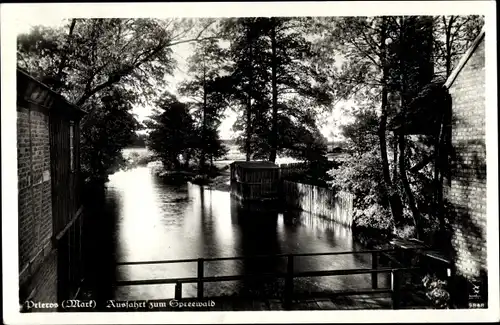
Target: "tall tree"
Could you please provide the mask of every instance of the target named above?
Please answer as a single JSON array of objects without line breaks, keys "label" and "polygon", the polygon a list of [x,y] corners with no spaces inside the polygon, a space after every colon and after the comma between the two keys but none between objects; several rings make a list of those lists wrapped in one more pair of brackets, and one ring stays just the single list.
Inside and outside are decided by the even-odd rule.
[{"label": "tall tree", "polygon": [[[380,143],[380,148],[382,164],[382,168],[385,185],[388,190],[388,194],[391,210],[395,224],[401,223],[403,212],[401,199],[391,179],[387,150],[387,141],[386,136],[387,130],[388,108],[388,96],[390,85],[390,68],[389,51],[387,50],[387,46],[390,42],[388,36],[388,19],[382,16],[380,24],[380,38],[379,42],[381,51],[380,54],[380,59],[382,72],[381,81],[381,113],[378,132]],[[396,165],[397,154],[394,149],[394,164]]]},{"label": "tall tree", "polygon": [[224,19],[223,28],[226,39],[230,44],[229,55],[232,65],[229,78],[231,85],[230,90],[232,102],[239,116],[233,127],[236,131],[242,131],[238,137],[238,142],[245,153],[247,162],[252,159],[256,145],[255,141],[259,138],[267,136],[262,128],[265,124],[263,114],[268,107],[268,77],[266,62],[266,41],[262,34],[262,29],[257,18]]},{"label": "tall tree", "polygon": [[272,124],[270,144],[271,148],[269,159],[271,162],[275,162],[277,154],[278,146],[278,94],[277,75],[278,65],[277,42],[277,37],[276,33],[277,29],[277,18],[270,18],[270,29],[271,53],[271,73],[272,105]]},{"label": "tall tree", "polygon": [[[321,87],[321,78],[309,61],[315,54],[311,48],[311,42],[305,37],[307,20],[277,17],[261,18],[245,18],[226,21],[233,63],[232,78],[234,84],[233,91],[233,99],[239,103],[241,118],[236,121],[233,129],[242,131],[239,138],[248,160],[265,158],[274,162],[279,152],[290,150],[281,145],[289,142],[290,133],[285,136],[286,130],[280,127],[291,117],[298,119],[311,115],[315,110],[307,110],[306,107],[324,105],[330,100],[327,91]],[[299,132],[291,132],[295,135],[294,142],[300,142]],[[302,98],[302,106],[297,106],[297,98]]]},{"label": "tall tree", "polygon": [[[336,53],[330,54],[331,63],[324,66],[324,73],[331,75],[330,84],[334,93],[339,100],[347,100],[354,96],[358,105],[371,109],[375,108],[374,103],[378,103],[380,107],[379,114],[378,131],[382,174],[389,205],[394,222],[399,222],[402,218],[402,200],[395,181],[391,177],[387,146],[387,128],[388,118],[395,113],[395,105],[390,105],[389,96],[391,89],[396,89],[398,75],[393,68],[395,59],[393,54],[389,50],[387,46],[390,42],[389,35],[391,21],[389,17],[340,17],[336,18],[326,18],[319,21],[319,29],[331,31],[319,40],[320,46],[328,48],[334,47]],[[339,53],[343,54],[344,58],[340,63],[335,56]],[[328,73],[327,68],[333,72]]]},{"label": "tall tree", "polygon": [[106,180],[108,175],[123,166],[123,160],[121,154],[122,149],[131,144],[135,137],[135,133],[140,127],[135,117],[131,112],[132,108],[132,104],[135,100],[135,94],[127,91],[119,87],[113,87],[100,93],[98,98],[94,97],[89,103],[93,108],[89,113],[87,117],[87,127],[81,130],[81,170],[83,179],[87,181]]},{"label": "tall tree", "polygon": [[[379,136],[382,173],[393,218],[396,224],[401,222],[403,217],[403,196],[412,213],[418,235],[422,235],[421,217],[407,177],[406,166],[408,155],[405,151],[406,141],[405,131],[401,130],[393,136],[393,172],[391,176],[388,152],[388,135],[387,128],[388,120],[397,115],[405,116],[408,104],[425,83],[429,82],[433,75],[432,44],[432,21],[429,17],[414,16],[403,19],[396,17],[352,17],[328,19],[332,32],[321,42],[332,42],[337,50],[344,55],[344,62],[333,64],[332,86],[336,95],[346,100],[355,95],[362,106],[364,102],[380,102],[379,119]],[[404,192],[398,191],[401,182]]]},{"label": "tall tree", "polygon": [[220,77],[225,73],[224,69],[225,61],[225,52],[219,45],[216,39],[202,41],[196,45],[193,55],[188,60],[188,72],[191,78],[182,83],[179,90],[182,95],[187,96],[192,100],[188,103],[194,108],[195,117],[196,115],[201,130],[200,153],[200,169],[205,171],[206,165],[206,157],[209,145],[218,139],[213,138],[215,133],[209,130],[216,130],[220,124],[221,120],[221,116],[225,110],[228,103],[226,99],[226,90],[220,87],[225,86]]},{"label": "tall tree", "polygon": [[397,132],[399,155],[399,174],[414,221],[417,233],[420,238],[424,236],[422,225],[422,217],[409,182],[406,169],[406,157],[405,152],[406,142],[405,121],[405,113],[409,108],[409,104],[422,88],[431,81],[433,75],[432,46],[432,17],[428,17],[410,16],[411,17],[400,17],[397,25],[399,33],[398,42],[398,51],[395,53],[399,60],[400,87],[401,109],[403,118],[402,122],[402,126]]},{"label": "tall tree", "polygon": [[174,97],[166,93],[157,101],[157,110],[146,123],[147,127],[150,129],[149,138],[149,146],[154,153],[160,157],[165,166],[171,166],[175,169],[181,169],[182,165],[181,166],[180,155],[189,156],[188,151],[194,147],[198,141],[194,123],[188,107],[185,103],[180,102]]},{"label": "tall tree", "polygon": [[310,63],[316,55],[312,47],[312,42],[307,38],[308,32],[307,26],[311,23],[311,18],[298,18],[272,17],[270,18],[262,18],[258,21],[269,38],[269,63],[271,71],[272,111],[269,160],[274,162],[277,156],[280,133],[279,126],[279,114],[287,114],[289,100],[297,96],[303,97],[312,100],[310,104],[318,106],[327,106],[331,101],[330,94],[324,86],[324,79]]}]

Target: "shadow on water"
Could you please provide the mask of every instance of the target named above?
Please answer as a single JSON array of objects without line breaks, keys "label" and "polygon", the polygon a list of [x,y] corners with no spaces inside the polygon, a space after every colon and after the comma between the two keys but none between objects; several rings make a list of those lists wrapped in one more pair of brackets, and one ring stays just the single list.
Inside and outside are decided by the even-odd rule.
[{"label": "shadow on water", "polygon": [[[287,246],[286,251],[293,253],[315,253],[338,252],[354,252],[349,254],[335,255],[301,256],[294,258],[294,268],[295,272],[367,268],[371,268],[371,254],[355,252],[368,249],[356,240],[351,229],[337,223],[330,219],[314,215],[303,211],[288,210],[283,213],[283,223],[289,238],[284,242]],[[333,291],[347,289],[367,289],[371,287],[369,274],[302,278],[295,279],[295,287],[297,292],[306,293]],[[379,279],[379,287],[389,287],[389,279],[388,275],[380,274]]]},{"label": "shadow on water", "polygon": [[[256,274],[284,272],[286,267],[284,258],[264,257],[257,257],[265,255],[276,255],[282,253],[277,233],[278,211],[276,208],[253,204],[243,204],[231,199],[231,214],[232,220],[236,223],[241,234],[239,245],[243,256],[249,257],[243,261],[242,274]],[[280,293],[282,286],[282,281],[275,279],[264,279],[255,277],[246,279],[242,282],[243,286],[240,295],[245,296],[261,296],[269,297]]]},{"label": "shadow on water", "polygon": [[84,252],[83,256],[84,262],[84,281],[82,291],[82,295],[94,299],[97,303],[96,311],[105,309],[105,301],[114,297],[114,292],[113,285],[116,279],[115,272],[115,235],[116,219],[118,215],[119,205],[115,196],[108,194],[103,185],[90,185],[86,188],[84,200],[85,213],[84,232]]}]

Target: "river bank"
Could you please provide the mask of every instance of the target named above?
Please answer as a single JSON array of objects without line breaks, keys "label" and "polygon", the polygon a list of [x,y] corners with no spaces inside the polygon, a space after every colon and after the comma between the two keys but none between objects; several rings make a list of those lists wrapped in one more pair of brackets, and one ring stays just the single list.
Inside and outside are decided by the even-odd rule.
[{"label": "river bank", "polygon": [[148,162],[147,166],[155,176],[167,183],[177,183],[188,182],[193,184],[202,185],[206,188],[226,192],[230,192],[230,176],[229,165],[232,161],[216,161],[211,171],[205,174],[200,173],[194,168],[183,170],[167,170],[160,161],[155,160],[155,161]]}]

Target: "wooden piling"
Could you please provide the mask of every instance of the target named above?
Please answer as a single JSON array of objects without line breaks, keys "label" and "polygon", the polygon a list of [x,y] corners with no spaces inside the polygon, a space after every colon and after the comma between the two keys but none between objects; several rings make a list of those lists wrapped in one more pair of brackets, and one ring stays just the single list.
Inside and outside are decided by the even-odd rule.
[{"label": "wooden piling", "polygon": [[[378,272],[372,272],[371,276],[372,288],[373,289],[377,289],[378,287]],[[372,252],[372,259],[371,257],[372,263],[372,269],[374,269],[374,270],[378,269],[378,256],[377,252]]]},{"label": "wooden piling", "polygon": [[182,298],[182,282],[178,281],[177,281],[175,285],[175,299],[177,300],[181,300]]},{"label": "wooden piling", "polygon": [[203,294],[204,288],[203,290],[204,282],[203,284],[204,270],[204,260],[203,258],[199,258],[197,261],[197,276],[198,280],[197,285],[197,296],[199,299],[203,298]]},{"label": "wooden piling", "polygon": [[288,255],[287,258],[287,272],[285,280],[284,298],[285,308],[288,309],[290,308],[292,303],[293,289],[293,280],[294,266],[294,262],[293,255]]},{"label": "wooden piling", "polygon": [[401,301],[401,271],[397,269],[396,269],[391,272],[391,293],[393,305],[393,309],[400,309]]}]

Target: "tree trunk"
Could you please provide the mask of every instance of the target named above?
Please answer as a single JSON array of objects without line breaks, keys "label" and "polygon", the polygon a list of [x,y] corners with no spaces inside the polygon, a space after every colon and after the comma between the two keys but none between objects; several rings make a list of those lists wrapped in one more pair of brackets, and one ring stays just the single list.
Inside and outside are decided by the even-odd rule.
[{"label": "tree trunk", "polygon": [[443,16],[443,21],[445,28],[445,51],[446,49],[445,58],[446,74],[446,78],[448,78],[451,73],[452,61],[452,57],[451,53],[452,49],[451,38],[451,31],[454,23],[455,17],[456,16],[451,16],[449,22],[448,20],[448,24],[446,24],[446,18],[447,17]]},{"label": "tree trunk", "polygon": [[392,141],[393,147],[393,153],[394,151],[393,160],[393,174],[392,179],[394,180],[398,179],[398,143],[397,138],[395,133]]},{"label": "tree trunk", "polygon": [[382,77],[382,84],[381,115],[379,123],[378,136],[379,136],[381,157],[384,182],[388,194],[390,207],[394,222],[396,224],[400,222],[402,215],[402,205],[401,200],[398,194],[394,189],[391,179],[387,151],[387,142],[386,138],[387,120],[388,114],[387,110],[388,98],[387,82],[386,81],[388,73],[388,69],[386,59],[385,39],[386,37],[386,25],[385,18],[382,18],[383,20],[381,35],[382,55],[383,68]]},{"label": "tree trunk", "polygon": [[[417,206],[416,201],[411,189],[406,172],[405,155],[405,135],[404,126],[406,122],[404,119],[402,122],[403,127],[398,130],[399,160],[399,172],[402,183],[414,221],[416,230],[417,238],[422,239],[423,235],[423,230],[421,224],[421,216]],[[407,88],[407,81],[408,76],[406,72],[406,62],[401,51],[400,56],[401,91],[401,111],[404,112],[407,108],[408,99]],[[400,44],[402,48],[405,48],[405,36],[404,31],[405,27],[403,19],[401,26]],[[403,118],[404,114],[402,114]]]},{"label": "tree trunk", "polygon": [[270,34],[272,51],[271,67],[272,77],[272,128],[271,133],[270,144],[271,150],[269,160],[274,163],[276,160],[277,155],[278,131],[278,110],[277,95],[278,97],[277,88],[277,51],[276,32],[276,28],[274,18],[271,18],[272,25]]},{"label": "tree trunk", "polygon": [[191,155],[190,153],[186,153],[185,156],[184,168],[187,169],[189,169],[189,163],[191,159]]},{"label": "tree trunk", "polygon": [[443,108],[443,112],[440,117],[439,124],[439,130],[436,137],[435,168],[434,172],[435,196],[435,208],[437,217],[439,221],[440,232],[444,232],[446,227],[445,218],[443,191],[444,180],[444,176],[447,171],[448,167],[447,161],[448,157],[448,151],[449,129],[451,112],[450,111],[450,101],[447,99]]},{"label": "tree trunk", "polygon": [[201,145],[200,166],[200,171],[205,171],[206,159],[206,151],[207,141],[206,137],[207,121],[206,122],[207,116],[206,117],[207,107],[207,99],[206,76],[206,70],[205,57],[203,60],[203,100],[202,123],[202,141]]},{"label": "tree trunk", "polygon": [[251,103],[252,99],[253,89],[253,41],[250,35],[250,33],[248,30],[247,39],[249,42],[249,51],[248,49],[249,55],[248,59],[249,61],[249,70],[248,95],[248,99],[246,111],[246,137],[245,141],[246,161],[251,161],[251,142],[252,128],[251,113],[252,107]]},{"label": "tree trunk", "polygon": [[401,180],[405,191],[405,193],[408,199],[408,203],[410,207],[414,221],[417,234],[417,238],[422,239],[423,237],[423,231],[421,223],[421,216],[416,204],[415,198],[412,192],[406,173],[406,169],[404,156],[405,144],[405,139],[404,132],[400,130],[399,139],[399,167]]},{"label": "tree trunk", "polygon": [[249,95],[246,112],[246,130],[245,145],[246,157],[246,161],[250,161],[251,159],[251,108],[251,99]]},{"label": "tree trunk", "polygon": [[444,132],[443,128],[442,121],[439,121],[440,123],[435,139],[435,155],[434,174],[434,178],[433,182],[435,191],[434,208],[436,212],[437,219],[439,220],[439,227],[440,231],[443,231],[445,226],[444,221],[444,217],[441,210],[442,200],[442,176],[441,168],[442,170],[441,153],[441,149],[443,142],[443,138],[442,136]]},{"label": "tree trunk", "polygon": [[[448,117],[452,116],[448,106],[444,107],[444,108],[440,123],[439,130],[436,141],[435,179],[436,193],[436,213],[439,223],[440,232],[444,232],[446,227],[443,193],[443,187],[445,170],[447,167],[448,126],[450,122]],[[452,55],[451,32],[456,16],[451,16],[447,26],[446,23],[446,17],[443,15],[443,20],[446,32],[445,31],[446,61],[446,78],[448,78],[451,73],[452,63]],[[445,104],[449,105],[448,99]]]}]

